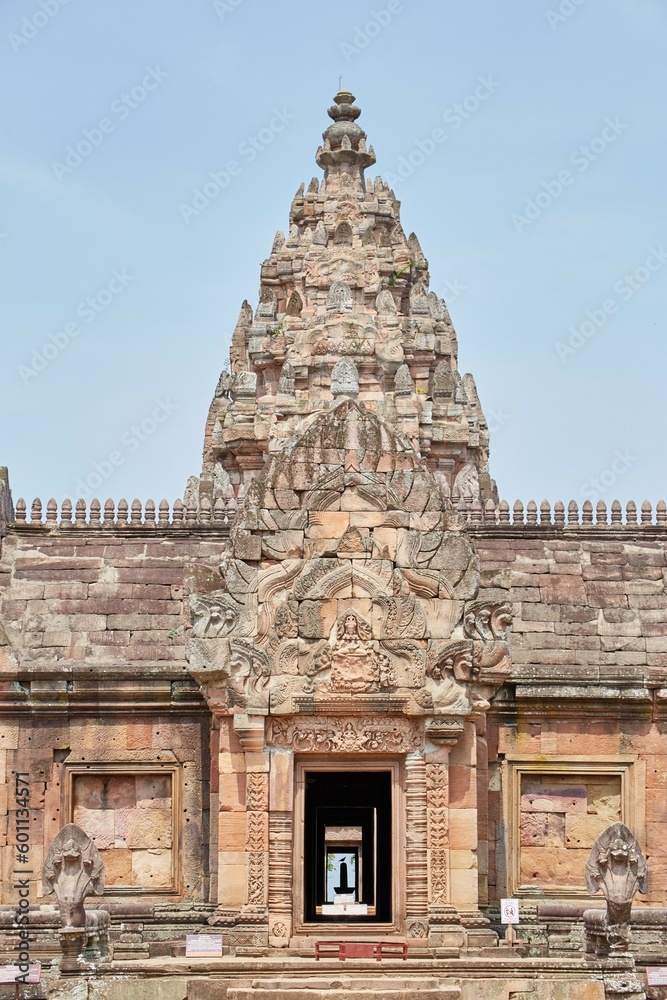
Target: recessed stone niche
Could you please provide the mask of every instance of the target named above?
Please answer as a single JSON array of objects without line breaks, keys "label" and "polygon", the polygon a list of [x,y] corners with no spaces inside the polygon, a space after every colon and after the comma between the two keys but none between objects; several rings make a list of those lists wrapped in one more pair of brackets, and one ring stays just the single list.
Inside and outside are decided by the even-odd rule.
[{"label": "recessed stone niche", "polygon": [[521,781],[520,822],[521,851],[520,884],[550,888],[570,887],[580,888],[583,882],[584,866],[594,842],[607,826],[621,819],[621,775],[527,775],[523,774]]},{"label": "recessed stone niche", "polygon": [[171,773],[85,773],[72,776],[72,820],[90,836],[98,849],[105,866],[107,889],[133,889],[143,891],[163,891],[173,887],[174,878],[173,793]]}]

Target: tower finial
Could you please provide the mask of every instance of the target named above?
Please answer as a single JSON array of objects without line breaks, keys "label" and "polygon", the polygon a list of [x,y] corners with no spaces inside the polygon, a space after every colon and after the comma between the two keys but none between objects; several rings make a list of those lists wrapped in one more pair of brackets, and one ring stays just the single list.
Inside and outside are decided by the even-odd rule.
[{"label": "tower finial", "polygon": [[328,115],[334,122],[323,133],[324,144],[317,150],[316,161],[325,171],[325,181],[332,172],[338,173],[357,174],[362,183],[364,169],[376,162],[374,151],[366,148],[366,134],[356,122],[362,110],[354,104],[355,98],[351,91],[342,88],[342,75],[340,79],[341,88],[333,99],[334,103],[328,110]]}]

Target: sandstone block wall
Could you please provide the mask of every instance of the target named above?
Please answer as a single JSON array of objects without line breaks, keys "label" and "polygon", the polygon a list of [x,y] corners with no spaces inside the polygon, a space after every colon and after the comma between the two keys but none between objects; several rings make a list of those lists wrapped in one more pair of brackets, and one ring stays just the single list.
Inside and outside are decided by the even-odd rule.
[{"label": "sandstone block wall", "polygon": [[[186,623],[181,599],[186,563],[215,571],[227,543],[227,528],[198,525],[161,531],[140,527],[57,530],[45,526],[10,530],[3,540],[0,567],[0,730],[0,787],[11,808],[12,770],[30,768],[33,784],[35,863],[38,870],[51,826],[56,830],[62,819],[64,761],[117,764],[170,762],[178,766],[184,783],[182,811],[190,794],[189,814],[179,813],[183,837],[178,854],[190,868],[181,872],[182,891],[206,896],[211,858],[217,857],[217,827],[206,836],[209,802],[232,814],[242,793],[233,772],[210,775],[211,725],[209,713],[189,673],[183,652]],[[649,904],[667,903],[667,796],[667,613],[665,544],[642,533],[642,526],[557,532],[512,525],[468,528],[481,558],[484,584],[510,583],[513,607],[511,680],[496,697],[488,718],[488,773],[478,760],[476,776],[451,766],[451,807],[463,809],[472,795],[470,781],[478,782],[477,828],[480,875],[491,902],[506,893],[508,850],[500,769],[504,758],[633,757],[636,770],[637,815],[651,870]],[[573,854],[586,851],[597,821],[588,820],[580,831],[566,808],[541,819],[525,820],[524,838],[543,836],[527,824],[543,823],[545,844],[564,823],[568,879],[584,881]],[[575,785],[587,795],[586,817],[615,810],[615,778],[597,777],[594,766],[589,776],[578,776]],[[139,861],[119,852],[112,864],[113,880],[140,870]],[[540,791],[553,798],[560,782],[533,775],[525,793]],[[159,849],[118,845],[114,826],[114,846],[103,850],[138,852]],[[2,834],[11,838],[12,819],[3,802]],[[223,823],[226,849],[235,855],[232,826]],[[5,852],[5,880],[9,877],[12,854]],[[606,800],[601,813],[594,803]],[[544,849],[536,842],[523,848]]]},{"label": "sandstone block wall", "polygon": [[184,628],[181,595],[185,563],[209,545],[193,537],[180,540],[99,532],[92,537],[37,529],[3,538],[0,566],[0,826],[2,866],[2,902],[11,902],[16,830],[13,795],[15,771],[30,772],[31,852],[35,900],[42,899],[39,872],[50,841],[64,822],[80,822],[93,836],[107,867],[107,895],[113,898],[114,887],[157,894],[156,898],[208,899],[210,875],[209,837],[211,717],[183,658]]},{"label": "sandstone block wall", "polygon": [[[588,776],[563,777],[561,786],[581,796],[586,787],[586,811],[578,825],[575,820],[577,805],[555,809],[557,787],[553,775],[525,788],[526,796],[541,789],[554,801],[544,829],[536,818],[523,820],[523,840],[544,838],[544,845],[522,843],[521,859],[526,861],[526,882],[547,893],[550,878],[583,887],[583,869],[595,828],[615,811],[617,794],[613,780],[596,777],[595,761],[617,757],[633,758],[633,822],[650,864],[649,895],[636,901],[664,906],[667,899],[667,715],[664,708],[667,691],[667,565],[664,541],[643,537],[641,526],[612,532],[580,529],[572,539],[535,529],[529,538],[520,528],[490,537],[494,530],[478,529],[477,545],[484,575],[509,574],[512,600],[512,683],[495,701],[489,716],[489,892],[492,899],[505,895],[508,887],[507,868],[516,845],[508,845],[500,771],[502,758],[564,760],[563,771],[572,770],[568,760],[578,756],[591,762]],[[558,816],[569,822],[570,834],[562,845]]]}]

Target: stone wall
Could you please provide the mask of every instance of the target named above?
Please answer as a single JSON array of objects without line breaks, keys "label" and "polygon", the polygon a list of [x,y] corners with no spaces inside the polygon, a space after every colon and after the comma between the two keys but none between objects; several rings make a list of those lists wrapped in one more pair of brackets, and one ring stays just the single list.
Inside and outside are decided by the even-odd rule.
[{"label": "stone wall", "polygon": [[[218,814],[217,768],[209,785],[210,715],[187,668],[183,650],[185,626],[182,593],[186,563],[216,571],[227,545],[228,526],[192,519],[161,528],[152,524],[64,527],[29,523],[8,528],[0,564],[0,705],[3,716],[0,757],[9,795],[14,768],[31,770],[36,871],[51,831],[64,822],[62,774],[73,765],[118,764],[127,776],[136,763],[152,774],[157,763],[176,767],[183,783],[180,894],[217,899],[209,888],[210,858],[217,858],[217,825],[208,836],[208,807]],[[665,546],[657,525],[553,527],[469,524],[470,536],[480,555],[485,586],[508,581],[513,599],[512,676],[491,705],[486,739],[479,737],[476,775],[451,760],[451,807],[464,809],[471,798],[470,780],[478,781],[478,835],[481,900],[496,901],[508,888],[507,804],[501,771],[506,762],[544,759],[569,770],[575,757],[592,760],[589,772],[579,774],[574,786],[587,789],[586,817],[602,798],[612,815],[620,777],[601,773],[595,761],[622,758],[618,768],[630,774],[634,828],[645,846],[650,868],[649,905],[667,904],[667,849],[665,845],[667,762],[667,599],[665,593]],[[583,885],[583,856],[594,833],[589,820],[581,847],[574,846],[571,810],[545,810],[564,817],[567,853],[578,853],[567,880]],[[547,778],[533,772],[523,791],[553,797],[566,781],[553,772]],[[226,774],[221,787],[222,811],[234,812],[234,777]],[[4,900],[11,900],[11,849],[5,849]],[[533,886],[535,899],[550,896],[543,881]],[[121,851],[163,849],[154,847],[113,847]],[[480,764],[480,748],[489,762],[488,773]],[[128,856],[117,855],[121,870]],[[452,829],[452,850],[459,834]],[[234,832],[224,824],[227,839]]]},{"label": "stone wall", "polygon": [[208,900],[210,875],[209,839],[211,716],[185,664],[181,591],[186,560],[199,558],[210,544],[191,537],[180,540],[122,536],[122,532],[71,533],[41,529],[10,532],[2,541],[0,577],[0,789],[9,806],[2,809],[2,902],[11,902],[16,830],[13,799],[14,771],[30,773],[31,841],[34,899],[41,899],[39,872],[50,841],[64,822],[81,822],[101,849],[108,873],[107,897],[114,898],[114,887],[164,901],[170,899]]},{"label": "stone wall", "polygon": [[[513,526],[501,534],[499,526],[471,528],[481,558],[483,573],[509,575],[513,606],[512,637],[512,683],[498,696],[489,715],[490,807],[490,898],[498,898],[508,891],[507,869],[517,845],[508,843],[500,761],[507,760],[563,761],[561,783],[571,789],[574,766],[587,789],[586,828],[579,848],[573,835],[562,850],[568,855],[564,882],[583,886],[583,868],[597,820],[592,819],[594,809],[605,816],[614,812],[616,791],[604,782],[618,783],[618,777],[596,775],[596,760],[623,769],[629,761],[625,808],[649,860],[649,904],[664,906],[667,901],[667,849],[665,842],[667,767],[667,609],[665,544],[653,527],[581,526],[559,532],[551,528]],[[547,870],[557,857],[551,848],[541,860],[539,879],[526,879],[548,895],[547,882],[558,873]],[[553,776],[541,779],[555,791]]]}]

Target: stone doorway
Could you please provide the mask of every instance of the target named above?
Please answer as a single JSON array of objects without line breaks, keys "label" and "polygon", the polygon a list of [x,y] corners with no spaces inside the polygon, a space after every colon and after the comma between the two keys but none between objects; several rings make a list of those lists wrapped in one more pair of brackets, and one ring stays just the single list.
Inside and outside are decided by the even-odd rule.
[{"label": "stone doorway", "polygon": [[392,918],[392,833],[391,772],[343,771],[305,771],[304,847],[304,919],[308,922],[390,923]]},{"label": "stone doorway", "polygon": [[402,762],[395,760],[375,761],[371,764],[362,759],[342,756],[328,762],[314,757],[295,759],[295,793],[293,878],[294,928],[297,935],[320,935],[330,929],[336,933],[403,933],[405,921],[405,871],[403,777]]}]

